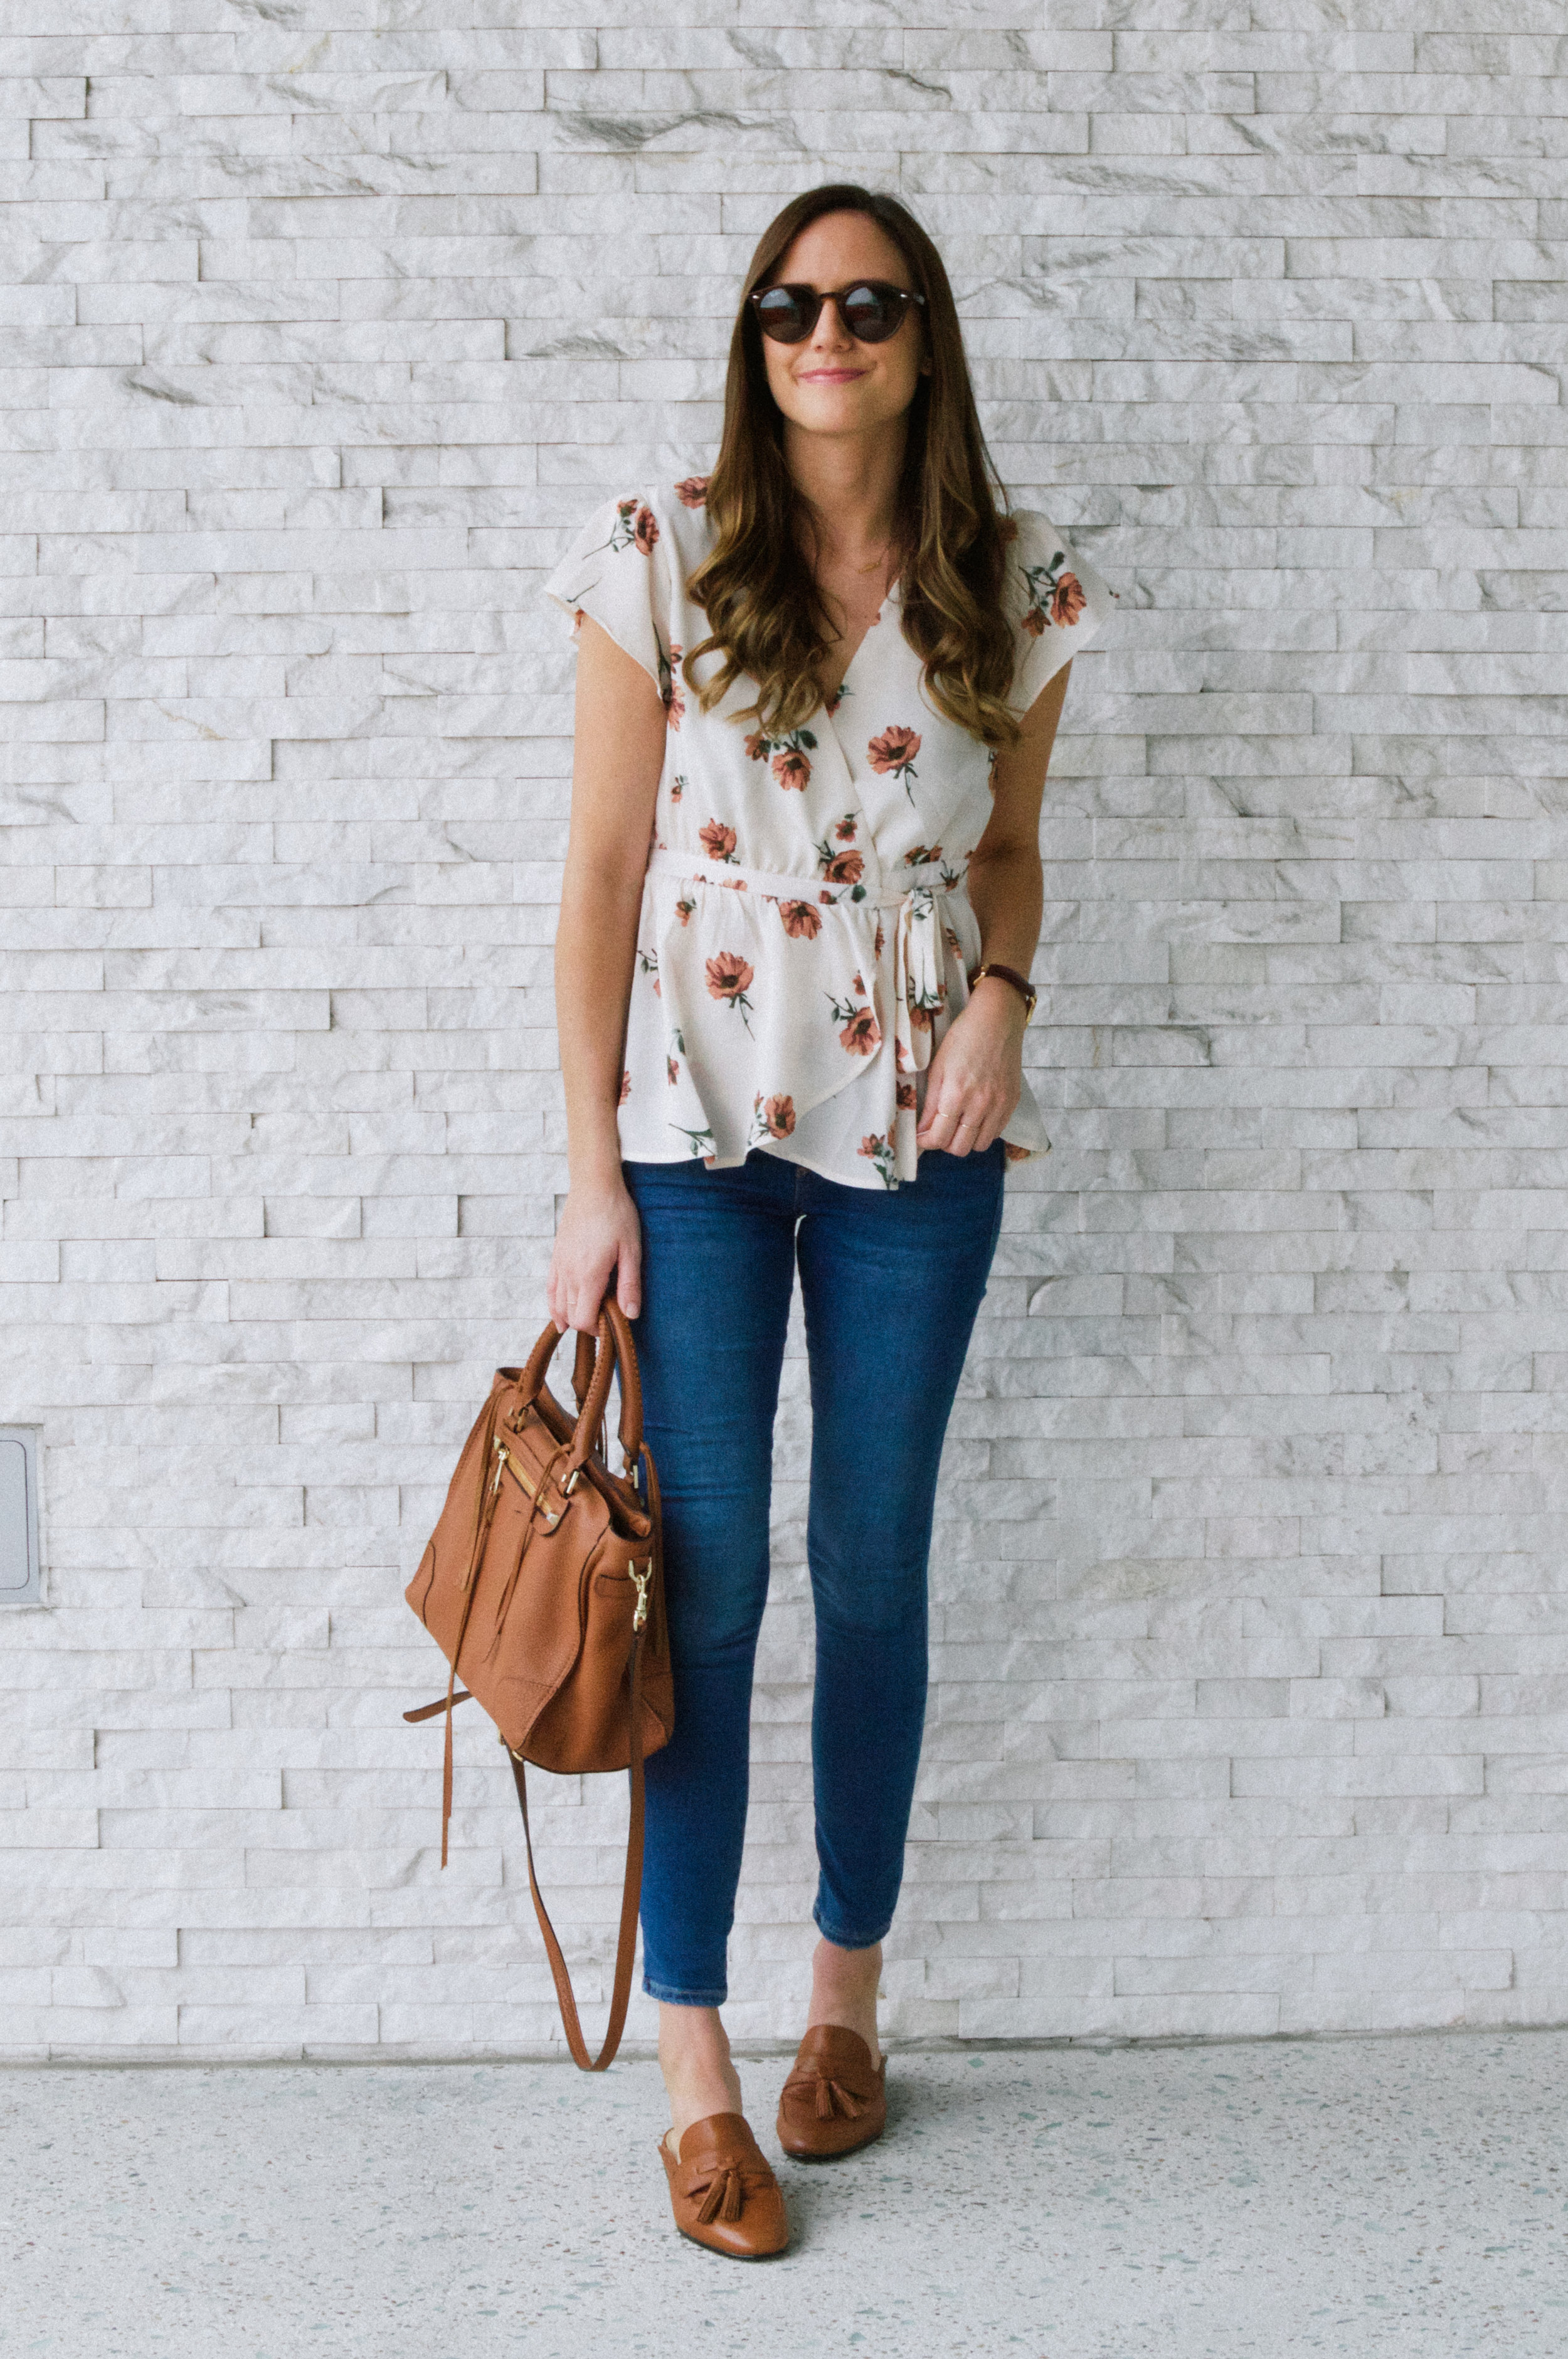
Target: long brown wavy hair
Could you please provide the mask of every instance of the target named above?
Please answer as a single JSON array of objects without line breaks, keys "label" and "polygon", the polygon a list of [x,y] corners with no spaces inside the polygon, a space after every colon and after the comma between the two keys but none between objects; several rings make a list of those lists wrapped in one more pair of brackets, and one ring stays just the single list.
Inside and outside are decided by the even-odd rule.
[{"label": "long brown wavy hair", "polygon": [[[849,211],[870,217],[898,248],[921,295],[928,373],[922,375],[909,413],[895,540],[903,637],[923,661],[926,694],[939,712],[989,745],[1011,745],[1020,734],[1006,703],[1013,671],[1012,635],[1002,608],[1006,504],[981,431],[950,282],[935,245],[901,201],[854,184],[827,184],[796,196],[770,223],[752,255],[730,343],[722,443],[705,502],[717,538],[712,551],[689,579],[688,592],[706,611],[710,634],[685,658],[683,675],[706,712],[743,675],[758,682],[758,698],[742,716],[777,736],[801,725],[821,702],[815,669],[838,636],[805,552],[803,505],[784,462],[783,419],[771,393],[751,292],[770,281],[800,231],[825,214]],[[699,683],[692,665],[717,653],[723,662]]]}]

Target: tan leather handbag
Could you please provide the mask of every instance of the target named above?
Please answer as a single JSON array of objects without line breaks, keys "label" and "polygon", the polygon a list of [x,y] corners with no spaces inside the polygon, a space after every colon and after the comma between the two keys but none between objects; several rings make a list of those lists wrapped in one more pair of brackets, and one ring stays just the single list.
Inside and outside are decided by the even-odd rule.
[{"label": "tan leather handbag", "polygon": [[[602,1306],[596,1337],[579,1333],[574,1371],[575,1419],[554,1399],[544,1380],[560,1337],[548,1324],[522,1369],[501,1368],[463,1450],[439,1520],[406,1597],[449,1658],[447,1696],[404,1714],[412,1723],[446,1713],[441,1859],[446,1866],[453,1779],[452,1708],[474,1696],[495,1721],[512,1764],[524,1829],[530,1886],[572,2056],[582,2070],[604,2070],[617,2050],[628,2003],[642,1879],[644,1756],[668,1742],[675,1721],[664,1594],[657,1475],[643,1439],[641,1390],[629,1324],[613,1295]],[[602,2049],[589,2060],[564,1958],[536,1884],[529,1828],[524,1763],[562,1774],[631,1770],[631,1818],[611,2008]],[[606,1463],[604,1418],[612,1372],[620,1376],[622,1474]]]}]

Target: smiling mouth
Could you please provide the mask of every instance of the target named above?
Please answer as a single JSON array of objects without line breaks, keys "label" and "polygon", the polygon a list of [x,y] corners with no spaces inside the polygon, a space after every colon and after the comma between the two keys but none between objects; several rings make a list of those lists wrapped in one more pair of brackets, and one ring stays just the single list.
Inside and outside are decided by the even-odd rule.
[{"label": "smiling mouth", "polygon": [[799,382],[827,382],[831,383],[855,381],[868,372],[863,370],[849,368],[822,369],[800,373]]}]

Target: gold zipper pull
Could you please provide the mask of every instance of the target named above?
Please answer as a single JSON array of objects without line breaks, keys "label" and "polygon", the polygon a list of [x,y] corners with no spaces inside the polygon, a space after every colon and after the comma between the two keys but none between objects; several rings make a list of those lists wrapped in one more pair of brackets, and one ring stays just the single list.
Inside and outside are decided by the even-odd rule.
[{"label": "gold zipper pull", "polygon": [[[499,1489],[503,1469],[509,1469],[531,1501],[539,1496],[538,1486],[498,1436],[494,1443],[499,1457],[493,1486]],[[553,1530],[561,1516],[544,1507],[542,1513],[546,1528]]]},{"label": "gold zipper pull", "polygon": [[640,1571],[633,1562],[628,1565],[628,1573],[636,1589],[637,1600],[633,1626],[634,1632],[641,1632],[646,1624],[648,1613],[648,1593],[651,1578],[651,1571]]}]

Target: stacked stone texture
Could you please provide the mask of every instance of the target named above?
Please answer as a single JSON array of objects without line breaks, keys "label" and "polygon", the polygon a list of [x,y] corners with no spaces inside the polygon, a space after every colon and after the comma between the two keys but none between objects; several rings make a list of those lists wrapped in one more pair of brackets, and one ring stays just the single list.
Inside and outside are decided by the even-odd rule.
[{"label": "stacked stone texture", "polygon": [[[437,1690],[437,1657],[401,1600],[490,1372],[534,1335],[564,1166],[548,956],[567,819],[572,658],[537,584],[589,505],[709,460],[735,285],[762,224],[798,188],[848,174],[903,194],[948,255],[1000,474],[1071,534],[1120,592],[1116,623],[1077,666],[1046,802],[1045,1018],[1029,1042],[1056,1151],[1012,1179],[1005,1235],[948,1446],[934,1563],[935,1684],[904,1902],[886,1973],[900,2035],[1245,2034],[1568,2017],[1568,1614],[1562,1537],[1568,1494],[1568,852],[1562,823],[1568,593],[1568,46],[1557,1],[1049,0],[1044,24],[1014,5],[629,7],[595,29],[538,6],[187,4],[140,19],[119,0],[59,0],[0,40],[5,1031],[0,1070],[6,1419],[43,1427],[47,1603],[5,1619],[3,2042],[13,2055],[427,2053],[541,2049],[557,2038],[505,1769],[487,1726],[460,1721],[453,1864],[438,1870],[438,1734],[398,1716]],[[804,1360],[794,1351],[781,1423],[775,1588],[761,1658],[751,1836],[732,1959],[738,2032],[792,2035],[811,1934]],[[585,1988],[602,1990],[614,1919],[621,1796],[546,1780],[542,1863]]]}]

